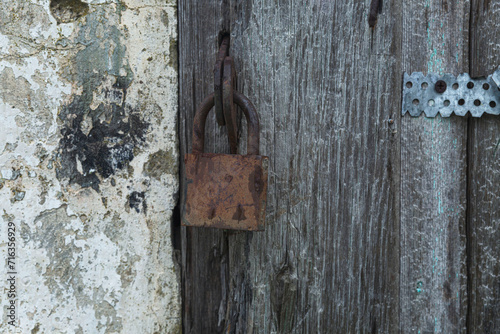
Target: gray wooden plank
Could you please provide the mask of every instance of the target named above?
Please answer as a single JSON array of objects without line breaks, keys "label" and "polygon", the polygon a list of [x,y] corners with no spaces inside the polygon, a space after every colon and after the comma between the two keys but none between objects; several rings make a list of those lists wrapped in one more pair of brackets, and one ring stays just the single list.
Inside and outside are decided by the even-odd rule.
[{"label": "gray wooden plank", "polygon": [[234,3],[232,25],[233,51],[239,76],[239,89],[253,101],[260,113],[261,125],[261,153],[270,156],[267,229],[262,233],[237,233],[229,235],[229,264],[231,281],[228,299],[226,331],[233,333],[316,333],[397,332],[399,324],[399,191],[400,153],[398,133],[401,80],[401,26],[399,1],[386,1],[373,31],[368,25],[369,1],[286,1],[253,0]]},{"label": "gray wooden plank", "polygon": [[[226,4],[220,1],[182,1],[178,2],[179,20],[179,129],[181,158],[186,152],[191,151],[192,128],[195,109],[205,96],[213,92],[213,67],[216,59],[218,34],[227,24],[228,14]],[[221,333],[224,328],[226,293],[228,287],[227,272],[227,238],[222,230],[191,228],[182,228],[182,277],[183,311],[183,333]],[[206,151],[228,152],[224,131],[217,126],[212,112],[207,123]],[[181,168],[181,202],[184,194],[183,168]],[[183,159],[180,166],[183,167]]]},{"label": "gray wooden plank", "polygon": [[[466,260],[465,251],[467,119],[458,117],[429,119],[422,116],[418,118],[403,116],[401,123],[401,276],[401,310],[400,327],[403,332],[422,333],[449,333],[464,332],[466,324]],[[464,0],[454,1],[431,0],[427,1],[416,0],[403,2],[403,70],[409,72],[460,73],[468,69],[468,32],[469,2]]]},{"label": "gray wooden plank", "polygon": [[[500,194],[499,190],[500,180],[500,144],[500,118],[496,116],[485,116],[478,119],[472,119],[469,125],[469,187],[468,234],[469,296],[468,333],[500,333]],[[500,32],[500,23],[498,19],[500,12],[500,2],[492,1],[472,0],[471,27],[470,74],[475,77],[491,74],[500,64],[500,47],[498,43]]]}]

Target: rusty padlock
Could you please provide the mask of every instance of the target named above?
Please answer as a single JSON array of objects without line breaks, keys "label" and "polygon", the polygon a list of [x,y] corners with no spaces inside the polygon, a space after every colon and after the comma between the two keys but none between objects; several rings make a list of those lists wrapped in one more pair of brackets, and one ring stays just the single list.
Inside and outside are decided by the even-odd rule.
[{"label": "rusty padlock", "polygon": [[264,230],[267,193],[268,167],[268,157],[259,155],[259,121],[257,112],[251,102],[241,93],[234,91],[233,96],[234,101],[241,109],[247,118],[248,130],[247,155],[204,153],[204,144],[205,122],[208,114],[214,105],[214,94],[210,95],[202,102],[197,111],[194,120],[192,154],[185,154],[185,197],[182,218],[182,224],[186,226],[211,227],[216,228],[253,231]]}]

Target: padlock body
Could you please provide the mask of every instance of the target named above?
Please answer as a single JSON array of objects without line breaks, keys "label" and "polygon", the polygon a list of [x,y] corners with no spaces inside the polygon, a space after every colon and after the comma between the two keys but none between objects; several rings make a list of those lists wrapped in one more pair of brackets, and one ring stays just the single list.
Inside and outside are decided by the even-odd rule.
[{"label": "padlock body", "polygon": [[185,186],[184,193],[185,197],[182,218],[182,224],[186,226],[211,227],[216,228],[253,231],[264,230],[267,195],[268,167],[268,157],[257,155],[236,155],[204,153],[200,154],[185,154]]}]

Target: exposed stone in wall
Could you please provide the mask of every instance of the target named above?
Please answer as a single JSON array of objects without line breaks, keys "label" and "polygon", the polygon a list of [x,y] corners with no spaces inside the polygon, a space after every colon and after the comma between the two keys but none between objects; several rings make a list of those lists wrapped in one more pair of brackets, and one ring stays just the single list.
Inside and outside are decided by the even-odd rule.
[{"label": "exposed stone in wall", "polygon": [[178,194],[178,155],[176,125],[177,97],[176,1],[168,0],[0,0],[0,224],[0,257],[8,258],[8,222],[14,222],[16,229],[16,285],[17,329],[7,323],[9,299],[5,291],[8,268],[2,264],[0,272],[1,333],[180,333],[179,272],[172,247],[170,223]]}]

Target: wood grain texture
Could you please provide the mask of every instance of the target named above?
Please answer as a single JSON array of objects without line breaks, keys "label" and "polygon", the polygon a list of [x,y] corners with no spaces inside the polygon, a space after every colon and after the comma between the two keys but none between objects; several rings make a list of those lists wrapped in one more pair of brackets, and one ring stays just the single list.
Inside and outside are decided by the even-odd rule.
[{"label": "wood grain texture", "polygon": [[[443,332],[494,333],[499,327],[499,198],[496,189],[499,183],[499,121],[489,116],[474,121],[454,116],[450,118],[400,117],[402,72],[456,73],[469,72],[469,30],[471,2],[464,0],[384,1],[373,30],[368,26],[369,1],[206,1],[186,0],[179,3],[180,124],[181,152],[190,151],[192,121],[196,105],[213,90],[212,73],[220,30],[231,30],[231,50],[238,75],[238,89],[256,104],[261,120],[261,153],[270,157],[267,228],[264,233],[226,232],[202,229],[183,229],[184,333],[344,333]],[[471,75],[489,74],[497,64],[496,17],[500,9],[495,2],[474,0],[471,30]],[[212,114],[207,125],[207,151],[228,152],[225,129],[218,127]],[[245,146],[246,130],[241,120],[240,149]]]},{"label": "wood grain texture", "polygon": [[[447,118],[413,118],[408,115],[402,118],[401,145],[401,301],[401,328],[403,332],[422,333],[455,333],[464,331],[466,324],[466,268],[465,241],[467,165],[466,155],[467,145],[467,119],[454,116]],[[464,0],[456,1],[431,0],[427,1],[403,1],[403,68],[405,72],[462,73],[468,70],[468,34],[469,2]],[[431,84],[428,89],[434,89]]]},{"label": "wood grain texture", "polygon": [[255,0],[231,3],[232,54],[235,59],[239,78],[239,89],[253,101],[260,113],[261,125],[261,153],[270,157],[267,228],[263,233],[237,233],[228,235],[229,255],[229,287],[225,331],[231,333],[319,333],[333,331],[341,333],[368,332],[396,332],[399,324],[399,152],[398,123],[389,124],[391,118],[398,120],[401,81],[400,54],[400,29],[397,18],[392,12],[398,13],[397,2],[386,1],[374,31],[368,25],[369,1],[295,1],[283,2]]},{"label": "wood grain texture", "polygon": [[[500,333],[500,190],[500,118],[496,116],[483,116],[479,119],[472,119],[469,125],[470,138],[469,143],[469,217],[468,236],[469,292],[468,333]],[[474,0],[472,4],[471,26],[470,75],[475,76],[484,76],[493,73],[500,64],[500,23],[498,19],[500,12],[500,2],[492,1]]]}]

